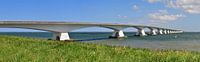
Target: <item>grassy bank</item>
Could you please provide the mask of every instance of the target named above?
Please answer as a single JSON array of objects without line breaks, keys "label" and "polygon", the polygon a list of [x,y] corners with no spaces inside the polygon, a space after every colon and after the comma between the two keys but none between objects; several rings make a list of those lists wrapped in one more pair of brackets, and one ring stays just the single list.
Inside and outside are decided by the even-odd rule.
[{"label": "grassy bank", "polygon": [[55,41],[39,40],[35,39],[18,37],[10,36],[0,36],[0,62],[26,62],[30,61],[37,62],[166,62],[199,62],[200,60],[200,53],[194,52],[183,51],[165,50],[153,50],[143,49],[139,49],[124,47],[116,47],[101,45],[88,44],[84,43],[76,42],[63,42]]}]

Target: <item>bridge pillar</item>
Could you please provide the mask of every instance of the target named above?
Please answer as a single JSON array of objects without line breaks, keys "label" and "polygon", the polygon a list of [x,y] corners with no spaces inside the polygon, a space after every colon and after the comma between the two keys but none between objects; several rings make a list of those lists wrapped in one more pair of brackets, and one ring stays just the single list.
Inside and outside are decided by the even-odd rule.
[{"label": "bridge pillar", "polygon": [[146,36],[146,34],[143,28],[139,28],[137,33],[135,34],[138,36]]},{"label": "bridge pillar", "polygon": [[174,33],[177,33],[177,31],[174,31]]},{"label": "bridge pillar", "polygon": [[167,34],[170,34],[170,32],[171,31],[167,30]]},{"label": "bridge pillar", "polygon": [[167,30],[163,30],[163,33],[166,34],[167,34]]},{"label": "bridge pillar", "polygon": [[173,32],[176,33],[176,31]]},{"label": "bridge pillar", "polygon": [[172,34],[172,30],[168,31],[171,33],[169,34]]},{"label": "bridge pillar", "polygon": [[115,33],[111,34],[113,35],[109,37],[113,38],[118,38],[127,37],[123,34],[125,33],[121,30],[117,30],[113,32]]},{"label": "bridge pillar", "polygon": [[175,32],[177,33],[183,33],[183,31],[179,31],[181,30],[177,31]]},{"label": "bridge pillar", "polygon": [[150,35],[157,35],[156,30],[152,28],[150,28]]},{"label": "bridge pillar", "polygon": [[58,33],[54,33],[53,36],[53,40],[57,40],[61,41],[70,40],[69,34],[68,33],[64,33],[56,32]]},{"label": "bridge pillar", "polygon": [[179,33],[183,33],[185,31],[179,31]]},{"label": "bridge pillar", "polygon": [[163,34],[163,30],[162,29],[158,29],[158,34]]},{"label": "bridge pillar", "polygon": [[172,31],[172,33],[175,33],[175,31]]},{"label": "bridge pillar", "polygon": [[175,33],[173,30],[172,33]]}]

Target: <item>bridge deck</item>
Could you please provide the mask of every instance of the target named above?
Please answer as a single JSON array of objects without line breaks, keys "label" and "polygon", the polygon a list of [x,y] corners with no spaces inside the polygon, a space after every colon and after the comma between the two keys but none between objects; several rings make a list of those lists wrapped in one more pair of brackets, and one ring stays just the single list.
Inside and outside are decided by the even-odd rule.
[{"label": "bridge deck", "polygon": [[0,21],[0,24],[68,24],[81,25],[108,25],[121,26],[137,26],[150,27],[154,27],[152,26],[148,26],[140,25],[126,24],[110,23],[96,23],[82,22],[53,22],[49,21],[51,22],[41,21]]},{"label": "bridge deck", "polygon": [[[48,21],[0,21],[0,25],[9,24],[45,24],[50,25],[48,24],[55,25],[59,25],[66,24],[70,25],[68,24],[73,25],[94,25],[107,26],[131,26],[144,27],[158,28],[161,29],[166,29],[168,28],[164,28],[152,26],[138,25],[128,24],[124,24],[110,23],[96,23],[82,22],[62,22]],[[172,30],[174,29],[170,29],[168,30]]]}]

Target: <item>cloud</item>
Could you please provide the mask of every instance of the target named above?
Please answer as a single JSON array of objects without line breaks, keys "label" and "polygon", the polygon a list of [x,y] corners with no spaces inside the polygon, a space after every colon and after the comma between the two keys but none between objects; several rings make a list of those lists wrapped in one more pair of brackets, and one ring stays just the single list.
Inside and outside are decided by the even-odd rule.
[{"label": "cloud", "polygon": [[153,3],[163,1],[161,0],[147,0],[149,3]]},{"label": "cloud", "polygon": [[181,9],[188,13],[196,14],[200,14],[200,0],[168,0],[166,1],[168,6],[169,7],[174,8]]},{"label": "cloud", "polygon": [[200,14],[200,0],[147,0],[149,3],[162,2],[168,7],[178,9],[180,9],[188,13],[193,14]]},{"label": "cloud", "polygon": [[133,5],[133,10],[139,10],[139,7],[137,5]]},{"label": "cloud", "polygon": [[118,15],[116,16],[119,18],[128,18],[128,16]]},{"label": "cloud", "polygon": [[151,18],[149,19],[152,19],[152,21],[167,22],[170,21],[174,21],[186,16],[182,15],[183,14],[169,14],[167,10],[159,10],[159,11],[155,13],[151,13],[147,15]]}]

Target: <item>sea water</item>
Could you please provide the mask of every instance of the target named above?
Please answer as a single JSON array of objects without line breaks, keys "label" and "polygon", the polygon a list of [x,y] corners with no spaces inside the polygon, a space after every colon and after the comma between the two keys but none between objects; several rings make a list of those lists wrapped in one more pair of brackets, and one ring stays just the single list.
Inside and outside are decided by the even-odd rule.
[{"label": "sea water", "polygon": [[[75,39],[79,42],[93,43],[96,44],[102,44],[114,46],[126,46],[136,48],[141,48],[158,49],[168,49],[183,50],[200,51],[200,33],[198,32],[188,32],[176,34],[157,35],[155,36],[143,36],[145,37],[133,36],[136,34],[129,32],[124,34],[128,36],[127,38],[117,39],[112,39],[108,38],[108,37],[113,34],[110,32],[72,32],[70,33],[69,33],[71,38],[74,39]],[[53,34],[49,32],[0,32],[0,35],[10,35],[14,36],[31,37],[36,38],[47,39],[51,38]]]}]

